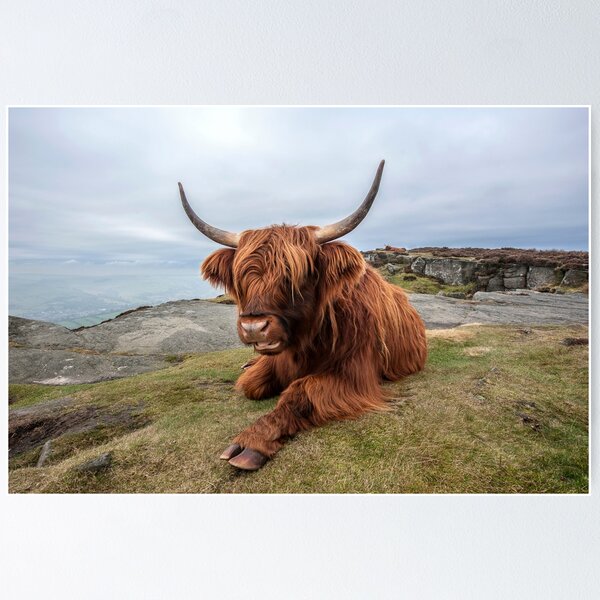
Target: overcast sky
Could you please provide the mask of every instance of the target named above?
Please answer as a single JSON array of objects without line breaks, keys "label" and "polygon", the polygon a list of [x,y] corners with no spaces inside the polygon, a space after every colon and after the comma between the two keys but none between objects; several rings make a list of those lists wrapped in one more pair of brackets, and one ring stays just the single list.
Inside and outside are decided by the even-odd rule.
[{"label": "overcast sky", "polygon": [[112,108],[10,109],[9,118],[10,269],[15,272],[76,273],[153,273],[164,269],[192,268],[195,277],[198,263],[217,246],[199,234],[185,216],[178,197],[177,181],[183,181],[191,205],[205,220],[218,227],[235,231],[277,223],[324,224],[341,219],[356,208],[367,192],[380,159],[387,160],[379,195],[364,223],[345,239],[362,251],[387,244],[398,246],[459,246],[588,249],[588,133],[587,108],[504,109],[500,108],[182,108]]}]

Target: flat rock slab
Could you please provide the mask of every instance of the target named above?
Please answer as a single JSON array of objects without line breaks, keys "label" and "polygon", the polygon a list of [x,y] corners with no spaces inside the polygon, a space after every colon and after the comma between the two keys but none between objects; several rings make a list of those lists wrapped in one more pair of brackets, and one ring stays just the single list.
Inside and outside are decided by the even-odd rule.
[{"label": "flat rock slab", "polygon": [[220,350],[240,345],[236,330],[237,308],[232,305],[219,304],[201,300],[182,300],[129,311],[95,326],[71,330],[55,324],[16,317],[9,317],[9,339],[14,347],[23,346],[29,348],[73,350],[101,353],[105,352],[149,355],[174,354]]},{"label": "flat rock slab", "polygon": [[[183,300],[134,310],[92,327],[71,330],[54,324],[13,317],[9,317],[9,378],[12,383],[34,382],[54,385],[89,383],[133,375],[169,366],[166,356],[228,349],[241,346],[236,329],[237,310],[235,306],[199,300]],[[428,329],[449,328],[469,323],[530,325],[539,324],[586,324],[588,320],[588,297],[582,294],[545,294],[523,289],[511,292],[477,292],[471,301],[421,294],[410,294],[410,301],[418,309]]]},{"label": "flat rock slab", "polygon": [[38,383],[56,385],[90,383],[124,377],[163,368],[171,364],[166,358],[170,356],[227,349],[241,346],[236,329],[237,310],[235,306],[199,300],[186,300],[165,303],[154,307],[147,307],[128,312],[96,326],[71,330],[56,324],[9,316],[9,378],[11,383]]},{"label": "flat rock slab", "polygon": [[476,292],[472,300],[462,300],[445,297],[420,294],[410,294],[410,302],[418,310],[428,329],[448,328],[470,323],[527,325],[560,324],[588,324],[588,297],[583,294],[553,294],[536,292],[528,290],[517,290],[508,292]]},{"label": "flat rock slab", "polygon": [[46,349],[40,348],[19,347],[10,349],[9,360],[9,378],[11,383],[36,383],[50,385],[59,385],[89,383],[110,380],[134,375],[162,368],[168,366],[164,356],[156,355],[119,355],[108,353],[90,354],[50,348]]}]

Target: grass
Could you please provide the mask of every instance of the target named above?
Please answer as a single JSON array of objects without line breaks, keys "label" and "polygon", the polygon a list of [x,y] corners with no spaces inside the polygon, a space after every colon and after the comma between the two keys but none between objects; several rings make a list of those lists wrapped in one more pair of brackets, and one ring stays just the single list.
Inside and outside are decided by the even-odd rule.
[{"label": "grass", "polygon": [[[379,269],[380,272],[387,281],[402,288],[409,293],[418,293],[435,295],[442,291],[444,294],[453,293],[462,293],[469,299],[477,290],[477,284],[473,282],[463,285],[454,285],[444,284],[439,282],[433,278],[415,273],[402,273],[391,275],[384,269]],[[546,291],[561,294],[579,293],[588,294],[588,284],[585,283],[578,287],[572,286],[568,287],[559,285],[548,287]]]},{"label": "grass", "polygon": [[579,286],[552,286],[548,289],[553,293],[565,294],[574,293],[580,293],[588,295],[589,293],[589,285],[587,282]]},{"label": "grass", "polygon": [[[585,493],[588,489],[588,453],[587,346],[561,346],[560,341],[567,337],[588,337],[584,326],[516,327],[471,326],[429,332],[430,356],[424,372],[384,387],[390,398],[390,412],[369,414],[355,421],[338,422],[295,436],[266,467],[255,473],[239,472],[217,457],[235,434],[274,406],[276,399],[256,402],[245,399],[232,386],[251,351],[240,349],[185,357],[183,361],[161,371],[69,389],[35,385],[11,386],[12,407],[31,405],[63,394],[74,398],[78,407],[90,406],[120,414],[135,406],[137,418],[122,425],[115,421],[91,431],[58,437],[46,466],[35,468],[40,447],[10,459],[10,492],[99,493],[156,492],[221,493],[345,493],[494,493]],[[73,467],[104,452],[113,452],[112,467],[93,475],[77,472]]]},{"label": "grass", "polygon": [[40,403],[52,399],[64,397],[88,388],[93,384],[78,384],[59,386],[53,386],[38,384],[11,384],[9,387],[9,400],[11,408],[22,408]]},{"label": "grass", "polygon": [[226,294],[222,294],[214,298],[207,299],[207,301],[218,304],[235,304],[234,300],[228,295]]},{"label": "grass", "polygon": [[387,281],[402,288],[408,292],[414,293],[435,294],[439,292],[450,293],[454,292],[459,293],[463,293],[467,296],[471,296],[476,290],[476,283],[471,283],[464,285],[450,285],[441,283],[432,278],[414,273],[407,274],[401,273],[393,275],[389,275],[386,270],[379,270]]}]

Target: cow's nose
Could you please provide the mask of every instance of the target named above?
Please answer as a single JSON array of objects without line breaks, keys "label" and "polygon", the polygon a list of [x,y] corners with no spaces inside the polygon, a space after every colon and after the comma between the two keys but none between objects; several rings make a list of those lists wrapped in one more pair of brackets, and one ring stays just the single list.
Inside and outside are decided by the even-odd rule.
[{"label": "cow's nose", "polygon": [[253,317],[240,317],[239,322],[239,331],[240,337],[244,343],[259,343],[265,341],[269,332],[269,326],[272,320],[268,317],[259,318]]},{"label": "cow's nose", "polygon": [[241,325],[245,332],[249,334],[258,333],[264,331],[268,326],[268,322],[265,320],[260,320],[262,321],[241,322]]}]

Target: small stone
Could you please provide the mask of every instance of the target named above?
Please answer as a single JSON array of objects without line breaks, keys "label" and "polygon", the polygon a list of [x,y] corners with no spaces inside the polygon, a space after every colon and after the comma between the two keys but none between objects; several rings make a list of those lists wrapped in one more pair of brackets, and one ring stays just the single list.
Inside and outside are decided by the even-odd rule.
[{"label": "small stone", "polygon": [[95,458],[78,465],[75,469],[80,472],[90,472],[94,473],[102,470],[107,468],[111,465],[112,461],[112,453],[108,452],[109,453],[104,453],[99,456]]},{"label": "small stone", "polygon": [[521,419],[522,423],[528,426],[535,431],[539,431],[541,427],[541,424],[538,419],[525,413],[517,413],[517,416]]},{"label": "small stone", "polygon": [[42,467],[47,459],[50,453],[51,447],[51,440],[47,440],[44,444],[37,462],[36,467]]}]

